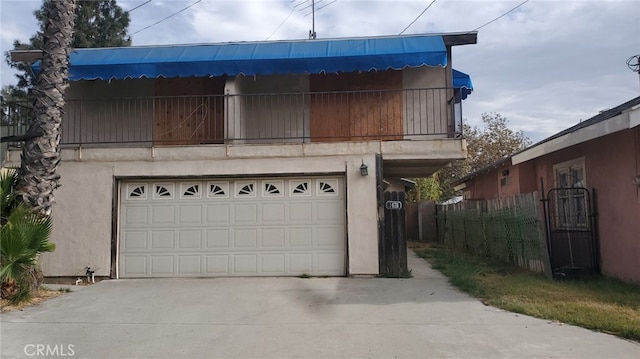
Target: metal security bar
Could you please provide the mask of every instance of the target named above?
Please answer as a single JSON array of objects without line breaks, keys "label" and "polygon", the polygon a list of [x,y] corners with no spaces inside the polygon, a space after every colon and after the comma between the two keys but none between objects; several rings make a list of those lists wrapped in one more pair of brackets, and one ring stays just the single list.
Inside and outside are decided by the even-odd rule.
[{"label": "metal security bar", "polygon": [[[456,101],[456,90],[452,88],[425,88],[425,89],[279,93],[178,96],[83,99],[67,99],[62,128],[62,145],[190,145],[218,143],[267,143],[387,140],[417,140],[438,137],[461,137],[462,121],[460,101]],[[2,101],[2,120],[3,134],[24,134],[33,116],[29,106],[19,103]]]}]

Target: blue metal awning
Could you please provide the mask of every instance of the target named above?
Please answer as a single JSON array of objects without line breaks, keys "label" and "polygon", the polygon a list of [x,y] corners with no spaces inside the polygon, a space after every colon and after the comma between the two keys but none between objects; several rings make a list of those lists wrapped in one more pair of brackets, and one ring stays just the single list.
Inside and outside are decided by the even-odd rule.
[{"label": "blue metal awning", "polygon": [[460,90],[460,99],[462,100],[466,99],[469,94],[473,91],[473,85],[470,76],[467,74],[454,69],[453,70],[453,87]]},{"label": "blue metal awning", "polygon": [[[173,77],[236,75],[266,75],[273,74],[328,73],[394,69],[424,66],[447,66],[447,50],[441,35],[408,35],[400,36],[311,40],[219,43],[213,44],[81,49],[74,50],[70,56],[70,80],[78,80]],[[39,62],[34,67],[38,70]]]}]

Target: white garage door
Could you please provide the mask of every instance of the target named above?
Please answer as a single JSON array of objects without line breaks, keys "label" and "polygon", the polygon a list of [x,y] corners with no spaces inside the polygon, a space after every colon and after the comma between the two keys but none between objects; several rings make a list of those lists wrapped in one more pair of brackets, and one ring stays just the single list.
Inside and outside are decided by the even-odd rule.
[{"label": "white garage door", "polygon": [[276,178],[213,180],[185,180],[131,181],[121,183],[119,255],[119,274],[120,278],[149,277],[252,276],[322,275],[345,276],[345,202],[343,178],[310,178]]}]

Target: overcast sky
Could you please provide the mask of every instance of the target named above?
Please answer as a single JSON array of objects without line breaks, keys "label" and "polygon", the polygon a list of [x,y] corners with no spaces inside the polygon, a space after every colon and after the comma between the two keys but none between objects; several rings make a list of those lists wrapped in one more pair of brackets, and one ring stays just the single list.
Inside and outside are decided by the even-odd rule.
[{"label": "overcast sky", "polygon": [[[453,67],[471,75],[475,90],[463,104],[464,117],[472,125],[479,125],[482,112],[498,112],[508,118],[512,129],[521,130],[535,142],[609,108],[614,107],[640,95],[640,77],[626,66],[627,58],[640,53],[640,0],[598,1],[530,0],[515,11],[478,30],[478,44],[454,47]],[[310,9],[304,9],[308,0],[164,0],[154,0],[130,12],[131,20],[129,29],[134,45],[177,44],[258,40],[305,39],[311,27]],[[432,1],[362,0],[317,0],[316,12],[315,27],[318,38],[400,34]],[[471,1],[437,0],[405,33],[461,32],[473,30],[505,13],[523,1]],[[10,49],[14,40],[26,41],[36,30],[37,25],[32,12],[41,6],[41,1],[21,0],[0,0],[0,32],[2,53]],[[13,74],[3,61],[1,77],[2,86],[15,83]],[[132,9],[148,0],[119,0],[118,4],[125,10]],[[195,3],[192,7],[144,30],[140,30]]]}]

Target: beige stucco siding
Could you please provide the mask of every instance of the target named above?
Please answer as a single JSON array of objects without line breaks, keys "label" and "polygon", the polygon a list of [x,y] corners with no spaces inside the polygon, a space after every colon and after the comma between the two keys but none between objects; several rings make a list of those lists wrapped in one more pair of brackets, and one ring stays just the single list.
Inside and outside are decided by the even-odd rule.
[{"label": "beige stucco siding", "polygon": [[130,160],[120,157],[119,161],[108,160],[108,149],[84,150],[85,159],[78,159],[78,151],[65,150],[63,154],[64,160],[59,169],[64,184],[56,193],[56,203],[53,210],[54,227],[51,239],[56,243],[57,251],[42,255],[42,266],[47,276],[68,276],[81,275],[85,266],[98,268],[96,275],[110,275],[111,260],[112,218],[118,218],[114,204],[114,197],[118,192],[117,188],[118,180],[139,177],[155,177],[176,178],[194,176],[198,177],[321,174],[329,173],[345,176],[347,196],[348,275],[378,274],[376,189],[374,176],[361,177],[359,168],[363,160],[373,167],[375,160],[373,155],[335,156],[319,156],[300,158],[218,158],[194,160],[172,159],[159,151],[155,158],[150,156],[143,160],[136,158],[139,154],[132,151]]}]

